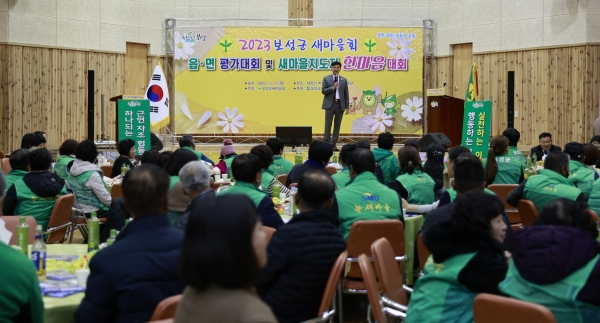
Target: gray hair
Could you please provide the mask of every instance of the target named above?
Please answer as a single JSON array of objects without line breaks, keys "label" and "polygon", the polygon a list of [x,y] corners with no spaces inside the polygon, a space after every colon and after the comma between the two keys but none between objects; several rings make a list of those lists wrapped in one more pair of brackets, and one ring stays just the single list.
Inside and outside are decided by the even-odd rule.
[{"label": "gray hair", "polygon": [[197,192],[205,188],[210,186],[210,171],[208,167],[204,162],[200,161],[192,161],[183,166],[179,173],[180,182],[184,190],[189,193],[192,192]]}]

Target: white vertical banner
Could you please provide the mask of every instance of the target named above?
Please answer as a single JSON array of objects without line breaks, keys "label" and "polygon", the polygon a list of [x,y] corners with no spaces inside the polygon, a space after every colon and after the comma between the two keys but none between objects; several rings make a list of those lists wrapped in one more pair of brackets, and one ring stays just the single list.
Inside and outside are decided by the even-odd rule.
[{"label": "white vertical banner", "polygon": [[169,106],[170,103],[169,98],[169,93],[165,76],[159,64],[155,68],[147,88],[145,95],[145,99],[149,100],[150,104],[150,113],[151,127],[152,131],[156,131],[160,128],[169,124],[170,120],[169,111],[170,111]]}]

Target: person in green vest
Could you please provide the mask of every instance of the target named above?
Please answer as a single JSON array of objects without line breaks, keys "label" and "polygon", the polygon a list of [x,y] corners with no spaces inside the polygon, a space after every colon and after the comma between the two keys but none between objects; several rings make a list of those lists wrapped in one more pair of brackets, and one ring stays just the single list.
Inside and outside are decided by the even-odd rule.
[{"label": "person in green vest", "polygon": [[539,212],[549,203],[554,200],[561,198],[566,198],[572,200],[587,202],[588,197],[572,184],[568,181],[569,173],[569,156],[563,152],[555,151],[550,151],[546,157],[544,163],[544,169],[540,170],[538,175],[532,176],[525,180],[516,188],[508,194],[506,201],[509,205],[516,207],[520,199],[527,199],[532,201]]},{"label": "person in green vest", "polygon": [[220,162],[216,166],[221,172],[221,174],[227,174],[231,175],[231,165],[233,161],[237,155],[235,148],[231,139],[225,139],[221,148],[220,153]]},{"label": "person in green vest", "polygon": [[437,200],[442,193],[444,181],[444,172],[445,168],[444,161],[444,157],[446,150],[442,145],[435,143],[431,143],[427,148],[426,156],[427,158],[424,164],[422,164],[425,171],[432,179],[435,183],[434,192]]},{"label": "person in green vest", "polygon": [[276,229],[285,223],[276,210],[272,200],[267,193],[259,189],[262,180],[263,170],[261,162],[259,158],[252,154],[240,154],[234,159],[231,165],[232,174],[236,181],[234,185],[228,189],[218,193],[217,196],[225,194],[240,194],[248,196],[252,201],[260,216],[262,224]]},{"label": "person in green vest", "polygon": [[432,204],[435,200],[435,183],[431,177],[426,173],[421,163],[419,152],[412,147],[404,146],[398,153],[398,158],[400,162],[400,175],[393,181],[388,183],[388,187],[396,191],[402,198],[407,200],[411,204]]},{"label": "person in green vest", "polygon": [[294,165],[292,162],[282,157],[283,152],[284,148],[284,142],[279,138],[275,137],[267,140],[266,145],[272,150],[273,154],[273,162],[266,171],[275,177],[285,174],[286,176],[290,172]]},{"label": "person in green vest", "polygon": [[332,210],[332,221],[339,223],[338,227],[346,240],[353,223],[360,220],[400,220],[404,222],[399,195],[393,190],[380,183],[375,176],[375,157],[371,151],[359,148],[351,152],[348,161],[350,176],[351,179],[345,188],[336,191],[336,201]]},{"label": "person in green vest", "polygon": [[372,152],[374,153],[376,163],[381,166],[383,172],[383,176],[384,184],[394,180],[399,174],[400,170],[399,163],[397,158],[392,151],[394,143],[394,135],[389,132],[380,133],[377,139],[377,147],[373,148]]},{"label": "person in green vest", "polygon": [[18,180],[22,179],[28,171],[28,150],[24,149],[19,149],[14,151],[13,151],[9,157],[9,162],[11,169],[6,176],[6,185],[3,195],[6,195],[6,191]]},{"label": "person in green vest", "polygon": [[263,168],[263,172],[261,182],[261,189],[269,194],[270,197],[275,197],[279,198],[279,196],[273,196],[273,188],[278,185],[280,194],[282,193],[289,197],[290,190],[284,185],[281,184],[279,180],[274,177],[274,176],[267,172],[268,168],[273,164],[273,157],[272,150],[268,146],[264,145],[257,145],[251,149],[250,153],[256,155],[260,160]]},{"label": "person in green vest", "polygon": [[505,240],[507,228],[502,216],[503,204],[497,197],[475,190],[466,193],[457,201],[449,217],[442,216],[430,219],[423,230],[423,239],[426,247],[430,250],[432,255],[427,259],[423,276],[417,280],[409,302],[405,323],[416,323],[473,322],[473,300],[478,293],[486,293],[502,295],[497,286],[505,277],[508,266],[507,260],[510,255],[503,249],[502,244]]},{"label": "person in green vest", "polygon": [[584,154],[584,150],[583,145],[577,142],[570,142],[564,146],[564,153],[570,156],[569,167],[569,174],[568,181],[573,185],[581,190],[585,194],[589,196],[591,192],[594,182],[599,176],[595,171],[588,168],[584,163],[586,158]]},{"label": "person in green vest", "polygon": [[123,167],[131,169],[135,166],[132,160],[136,161],[135,160],[136,153],[135,142],[133,139],[127,138],[119,141],[118,145],[118,149],[119,157],[115,160],[113,165],[111,174],[105,174],[105,176],[113,178],[119,176],[122,172]]},{"label": "person in green vest", "polygon": [[106,217],[112,201],[110,192],[108,191],[103,178],[103,171],[95,164],[98,155],[98,151],[94,142],[90,140],[82,140],[76,148],[76,158],[71,167],[70,172],[67,178],[67,182],[76,197],[77,204],[87,217],[91,217],[91,212],[97,212],[97,217]]},{"label": "person in green vest", "polygon": [[528,165],[525,157],[522,153],[517,147],[517,145],[520,139],[520,132],[513,128],[508,128],[503,131],[502,136],[508,138],[508,144],[509,148],[508,155],[511,158],[517,158],[521,164],[524,169]]},{"label": "person in green vest", "polygon": [[600,322],[600,289],[597,285],[600,281],[600,250],[597,239],[598,235],[597,224],[592,220],[584,202],[577,202],[567,199],[560,199],[550,203],[544,207],[534,225],[515,233],[511,259],[506,277],[499,285],[500,291],[513,298],[542,305],[550,310],[558,323],[575,323]]},{"label": "person in green vest", "polygon": [[348,158],[350,154],[353,150],[357,148],[354,144],[346,144],[342,146],[339,156],[339,161],[343,168],[342,171],[335,174],[331,176],[335,183],[336,183],[337,189],[341,189],[345,187],[350,180],[349,168],[348,164]]},{"label": "person in green vest", "polygon": [[65,186],[65,181],[51,171],[52,155],[46,148],[39,148],[29,152],[28,157],[30,172],[26,174],[23,178],[16,181],[8,190],[4,202],[3,213],[9,215],[25,215],[32,216],[45,232],[47,228],[48,222],[57,199],[61,196],[67,194]]},{"label": "person in green vest", "polygon": [[190,202],[190,200],[188,196],[182,193],[183,187],[180,182],[179,173],[182,168],[188,163],[192,161],[197,161],[198,159],[197,155],[192,151],[185,149],[178,149],[174,151],[166,165],[165,168],[170,177],[170,183],[168,195],[168,215],[169,219],[173,225],[182,217]]},{"label": "person in green vest", "polygon": [[75,140],[69,139],[64,141],[59,148],[59,156],[57,156],[55,165],[54,166],[54,171],[58,176],[64,180],[66,180],[68,176],[69,170],[69,164],[75,160],[75,155],[76,149],[79,143]]},{"label": "person in green vest", "polygon": [[485,179],[487,185],[496,184],[518,184],[524,180],[524,169],[522,164],[518,159],[508,155],[509,151],[509,143],[508,138],[501,136],[494,136],[490,141],[490,146],[487,158],[482,161],[486,172]]},{"label": "person in green vest", "polygon": [[195,149],[196,147],[194,139],[191,135],[185,135],[183,136],[182,136],[179,142],[180,149],[184,149],[189,150],[193,152],[197,155],[198,159],[198,160],[207,162],[213,166],[216,164],[209,158],[204,154],[200,152]]}]

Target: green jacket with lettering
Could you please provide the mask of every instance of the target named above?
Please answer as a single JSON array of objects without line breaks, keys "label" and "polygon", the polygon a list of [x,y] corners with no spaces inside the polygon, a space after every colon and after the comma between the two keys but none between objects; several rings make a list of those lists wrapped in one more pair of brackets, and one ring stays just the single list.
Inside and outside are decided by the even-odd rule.
[{"label": "green jacket with lettering", "polygon": [[41,225],[43,230],[46,230],[54,206],[58,197],[68,194],[63,184],[63,186],[59,193],[55,196],[49,197],[41,197],[36,194],[28,187],[22,178],[14,183],[16,191],[17,201],[15,208],[14,215],[26,215],[34,217],[36,220],[37,224]]},{"label": "green jacket with lettering", "polygon": [[372,172],[363,172],[350,181],[345,188],[335,191],[339,213],[339,230],[343,234],[345,239],[347,239],[352,225],[355,221],[362,220],[386,220],[399,219],[403,216],[400,199],[398,195],[395,191],[380,183]]},{"label": "green jacket with lettering", "polygon": [[269,196],[266,192],[261,190],[252,183],[238,181],[228,189],[224,191],[219,192],[218,195],[231,194],[242,194],[248,196],[253,202],[257,209],[259,205],[263,198]]},{"label": "green jacket with lettering", "polygon": [[103,176],[103,172],[100,170],[96,171],[94,170],[90,170],[82,173],[76,176],[71,173],[69,173],[67,180],[73,191],[76,192],[76,199],[79,204],[90,205],[98,208],[101,210],[108,211],[110,208],[103,204],[92,189],[91,187],[86,186],[86,183],[92,174],[95,172],[99,173],[103,184],[106,186],[104,182]]},{"label": "green jacket with lettering", "polygon": [[580,189],[583,193],[589,196],[591,193],[595,178],[596,172],[588,167],[579,161],[571,160],[569,162],[569,170],[570,174],[568,180],[572,184],[576,187]]},{"label": "green jacket with lettering", "polygon": [[600,215],[600,178],[595,181],[593,186],[589,197],[588,204],[589,208],[594,211],[598,214]]},{"label": "green jacket with lettering", "polygon": [[499,288],[502,292],[514,298],[542,305],[549,309],[554,315],[556,322],[582,323],[593,322],[597,322],[600,317],[600,308],[577,300],[578,295],[590,277],[590,275],[600,258],[598,254],[594,259],[562,280],[554,283],[539,285],[528,281],[521,276],[513,261],[511,259],[505,280],[500,283]]},{"label": "green jacket with lettering", "polygon": [[197,156],[199,161],[202,161],[202,158],[203,154],[201,152],[197,151],[191,147],[187,146],[183,146],[185,147],[180,147],[180,149],[183,149],[188,150],[194,152]]},{"label": "green jacket with lettering", "polygon": [[[488,185],[493,184],[519,184],[519,181],[523,172],[523,166],[520,160],[516,158],[503,154],[495,157],[496,162],[498,166],[498,170],[494,179],[491,183],[487,183]],[[486,168],[487,159],[483,159],[483,167]]]},{"label": "green jacket with lettering", "polygon": [[508,156],[512,158],[517,158],[521,163],[523,168],[525,168],[527,166],[527,162],[525,157],[522,153],[517,147],[513,146],[509,146],[509,149]]},{"label": "green jacket with lettering", "polygon": [[338,190],[343,188],[350,182],[349,167],[345,166],[342,171],[331,176],[334,181],[335,182],[338,189]]},{"label": "green jacket with lettering", "polygon": [[294,165],[292,162],[286,159],[281,156],[274,156],[273,158],[273,162],[266,171],[270,174],[276,177],[283,174],[288,175]]},{"label": "green jacket with lettering", "polygon": [[75,158],[71,156],[67,155],[66,156],[62,156],[58,157],[54,166],[54,172],[60,177],[66,181],[68,176],[67,167],[70,162],[75,160]]},{"label": "green jacket with lettering", "polygon": [[374,155],[376,163],[380,165],[383,172],[384,178],[384,183],[387,183],[393,180],[399,175],[400,171],[399,163],[397,158],[392,151],[376,147],[372,151]]},{"label": "green jacket with lettering", "polygon": [[424,275],[417,280],[414,290],[411,296],[405,321],[407,323],[440,323],[444,322],[463,323],[473,323],[473,303],[476,293],[470,291],[458,281],[458,276],[468,263],[476,254],[476,252],[464,254],[456,255],[439,264],[433,262],[433,256],[429,257],[425,266]]},{"label": "green jacket with lettering", "polygon": [[408,194],[407,202],[411,204],[422,205],[432,204],[435,200],[435,193],[434,191],[435,183],[429,175],[419,170],[415,169],[415,171],[411,174],[406,173],[399,176],[395,179],[407,190]]},{"label": "green jacket with lettering", "polygon": [[526,182],[523,194],[524,198],[532,201],[538,210],[540,211],[549,203],[561,198],[566,198],[575,201],[582,191],[575,187],[562,175],[552,170],[543,169],[540,170],[538,175],[529,177]]},{"label": "green jacket with lettering", "polygon": [[[450,197],[450,201],[452,202],[456,199],[457,195],[457,191],[455,189],[451,188],[447,189],[447,193],[448,192]],[[486,188],[484,188],[484,193],[490,194],[496,196],[496,194],[492,191]]]},{"label": "green jacket with lettering", "polygon": [[17,181],[23,178],[28,172],[23,170],[11,169],[5,178],[6,182],[6,187],[4,193],[3,191],[3,195],[6,195],[6,193],[11,186]]}]

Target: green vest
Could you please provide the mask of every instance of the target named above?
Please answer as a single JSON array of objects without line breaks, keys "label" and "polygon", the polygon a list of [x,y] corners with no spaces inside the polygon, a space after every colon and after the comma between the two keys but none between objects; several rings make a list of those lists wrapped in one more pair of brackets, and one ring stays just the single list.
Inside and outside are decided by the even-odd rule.
[{"label": "green vest", "polygon": [[173,188],[180,179],[179,180],[179,176],[170,176],[170,178],[169,191],[173,189]]},{"label": "green vest", "polygon": [[229,194],[242,194],[248,196],[253,202],[257,209],[259,205],[264,198],[269,196],[266,192],[262,191],[252,183],[238,181],[228,189],[224,191],[219,192],[218,195]]},{"label": "green vest", "polygon": [[349,170],[348,166],[345,166],[342,171],[331,176],[334,181],[335,182],[338,189],[338,190],[344,188],[350,180]]},{"label": "green vest", "polygon": [[14,183],[16,191],[17,200],[14,215],[26,215],[34,217],[39,225],[41,225],[43,230],[45,231],[54,206],[58,197],[67,194],[66,188],[63,186],[59,194],[53,197],[40,197],[33,192],[25,183],[22,178]]},{"label": "green vest", "polygon": [[66,156],[62,156],[58,157],[54,166],[54,170],[55,174],[56,174],[63,179],[66,180],[68,176],[67,167],[70,162],[75,160],[75,158],[71,156],[67,155]]},{"label": "green vest", "polygon": [[[487,183],[488,185],[493,184],[519,184],[519,181],[523,172],[523,168],[522,163],[518,159],[513,157],[509,157],[509,155],[499,155],[495,157],[495,159],[498,166],[498,170],[494,179],[493,183]],[[484,168],[486,167],[487,159],[484,159],[483,164]]]},{"label": "green vest", "polygon": [[355,221],[362,220],[398,220],[402,215],[402,210],[399,196],[395,191],[380,183],[372,172],[363,172],[350,181],[345,188],[335,192],[339,211],[339,230],[343,234],[345,239],[347,239],[351,226]]},{"label": "green vest", "polygon": [[288,175],[294,165],[291,161],[285,159],[281,156],[274,156],[273,158],[273,162],[266,171],[268,173],[276,177],[279,175],[284,175],[282,174]]},{"label": "green vest", "polygon": [[517,147],[513,146],[509,146],[509,149],[508,156],[512,158],[517,158],[517,159],[521,164],[524,169],[527,165],[527,162],[525,157],[522,153]]},{"label": "green vest", "polygon": [[588,205],[590,209],[594,211],[598,214],[600,215],[600,178],[595,181],[595,182],[592,188],[589,198]]},{"label": "green vest", "polygon": [[11,186],[17,181],[23,178],[27,173],[27,171],[12,169],[11,169],[5,178],[6,182],[6,189],[5,187],[4,195],[6,195],[6,193]]},{"label": "green vest", "polygon": [[234,155],[224,159],[225,165],[226,163],[227,170],[227,174],[229,174],[231,178],[233,178],[232,174],[231,165],[233,161],[237,155]]},{"label": "green vest", "polygon": [[[451,188],[450,188],[446,191],[448,192],[450,197],[450,201],[453,202],[457,196],[457,192],[455,189]],[[496,194],[492,191],[486,188],[484,188],[484,192],[488,194],[496,196]]]},{"label": "green vest", "polygon": [[98,208],[101,210],[108,211],[109,208],[102,203],[91,188],[85,185],[87,181],[94,172],[96,172],[99,174],[103,184],[106,186],[103,179],[103,174],[101,170],[96,171],[94,170],[90,170],[76,176],[69,173],[67,180],[73,191],[79,204],[90,205]]},{"label": "green vest", "polygon": [[540,174],[528,178],[524,190],[523,197],[533,202],[538,210],[541,211],[547,204],[560,198],[566,198],[575,201],[582,191],[575,187],[564,177],[560,174],[551,170],[543,169],[538,173]]},{"label": "green vest", "polygon": [[511,259],[506,277],[499,285],[500,291],[512,297],[525,301],[539,304],[548,308],[554,315],[557,322],[581,323],[594,322],[600,322],[600,308],[577,300],[577,296],[586,283],[592,271],[600,259],[600,255],[598,255],[585,265],[562,280],[554,283],[539,285],[528,281],[521,276],[513,261]]},{"label": "green vest", "polygon": [[435,200],[435,193],[434,191],[435,183],[429,175],[416,169],[412,174],[405,173],[397,177],[396,180],[401,183],[408,193],[407,201],[411,204],[422,205],[432,204]]},{"label": "green vest", "polygon": [[188,150],[194,152],[197,156],[199,161],[200,160],[201,162],[203,154],[200,152],[199,152],[188,146],[184,146],[186,147],[180,147],[180,149],[183,149]]},{"label": "green vest", "polygon": [[390,151],[377,147],[373,149],[373,153],[375,156],[377,164],[380,165],[383,172],[384,179],[384,183],[388,183],[388,182],[392,181],[399,175],[400,171],[399,163],[397,157]]},{"label": "green vest", "polygon": [[581,192],[589,196],[591,193],[593,184],[594,184],[595,171],[589,168],[582,163],[574,160],[569,160],[569,170],[570,174],[568,180],[570,183],[581,190]]},{"label": "green vest", "polygon": [[409,303],[405,323],[438,323],[442,322],[465,323],[473,323],[473,303],[476,293],[472,292],[458,282],[458,276],[471,259],[477,254],[475,253],[468,253],[454,256],[439,264],[433,262],[433,258],[431,255],[427,260],[424,271],[424,275],[417,280],[416,284]]},{"label": "green vest", "polygon": [[263,171],[262,177],[261,179],[261,183],[262,191],[266,192],[268,194],[272,197],[273,197],[271,192],[271,194],[269,194],[268,189],[268,188],[273,180],[275,179],[274,176],[264,170]]}]

